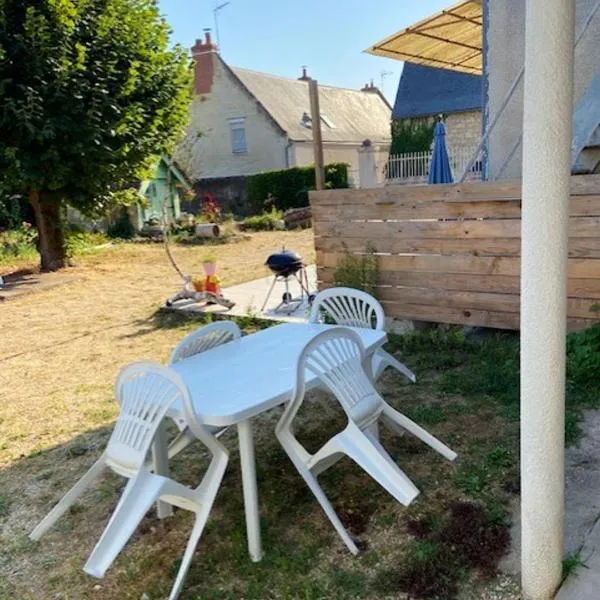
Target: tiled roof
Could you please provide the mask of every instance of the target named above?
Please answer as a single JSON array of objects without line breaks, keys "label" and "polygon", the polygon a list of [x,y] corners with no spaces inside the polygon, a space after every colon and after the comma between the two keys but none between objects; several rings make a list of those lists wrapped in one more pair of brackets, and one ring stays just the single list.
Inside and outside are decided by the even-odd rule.
[{"label": "tiled roof", "polygon": [[[366,92],[323,85],[319,84],[319,98],[322,121],[322,136],[324,142],[346,142],[359,143],[367,139],[376,142],[389,142],[391,138],[390,126],[391,110],[388,104],[377,91]],[[303,114],[311,115],[307,81],[286,78],[235,67],[229,67],[234,74],[293,141],[312,140],[312,130],[302,125]]]},{"label": "tiled roof", "polygon": [[482,77],[450,70],[428,67],[411,63],[405,63],[399,84],[393,112],[393,118],[406,118],[426,116],[470,110],[482,109]]}]

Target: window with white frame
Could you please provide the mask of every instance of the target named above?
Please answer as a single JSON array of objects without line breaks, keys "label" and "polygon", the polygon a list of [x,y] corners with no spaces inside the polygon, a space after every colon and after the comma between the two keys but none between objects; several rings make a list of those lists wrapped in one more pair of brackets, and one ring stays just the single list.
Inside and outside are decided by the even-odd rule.
[{"label": "window with white frame", "polygon": [[245,118],[235,118],[229,120],[231,136],[232,153],[236,154],[247,153],[247,146],[245,126]]}]

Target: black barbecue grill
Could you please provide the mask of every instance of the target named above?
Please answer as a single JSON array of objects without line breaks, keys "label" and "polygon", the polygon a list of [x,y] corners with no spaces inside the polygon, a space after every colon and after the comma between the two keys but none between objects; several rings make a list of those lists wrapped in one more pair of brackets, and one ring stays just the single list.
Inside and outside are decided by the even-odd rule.
[{"label": "black barbecue grill", "polygon": [[[305,266],[300,255],[290,250],[283,248],[281,251],[270,255],[264,264],[270,269],[274,276],[261,310],[263,313],[276,282],[281,281],[285,282],[285,291],[282,297],[282,301],[274,310],[276,312],[284,310],[289,313],[293,312],[303,302],[305,294],[309,303],[312,302],[313,295],[309,292],[308,285],[308,279]],[[294,299],[289,291],[289,281],[293,276],[298,282],[301,289],[301,294],[300,298]]]}]

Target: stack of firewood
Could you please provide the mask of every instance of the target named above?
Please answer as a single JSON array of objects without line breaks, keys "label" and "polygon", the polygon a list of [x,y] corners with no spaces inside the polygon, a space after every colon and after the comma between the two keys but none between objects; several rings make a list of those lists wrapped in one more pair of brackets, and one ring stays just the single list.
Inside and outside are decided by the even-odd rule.
[{"label": "stack of firewood", "polygon": [[311,208],[309,207],[291,209],[285,212],[284,219],[286,229],[302,228],[302,230],[311,226],[312,217]]}]

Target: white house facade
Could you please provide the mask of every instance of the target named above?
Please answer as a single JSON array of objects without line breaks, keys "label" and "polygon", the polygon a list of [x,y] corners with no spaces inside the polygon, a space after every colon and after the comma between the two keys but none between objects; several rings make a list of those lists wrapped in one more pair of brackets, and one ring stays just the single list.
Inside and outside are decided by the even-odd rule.
[{"label": "white house facade", "polygon": [[[204,41],[198,41],[192,49],[195,66],[195,85],[196,97],[191,109],[191,120],[184,139],[176,151],[175,158],[191,180],[229,178],[313,163],[312,131],[307,73],[297,80],[229,66],[222,60],[208,33]],[[377,88],[368,85],[360,91],[320,85],[319,90],[322,132],[325,162],[347,162],[351,171],[358,172],[358,149],[367,138],[376,145],[389,146],[391,139],[390,123],[391,108]]]}]

